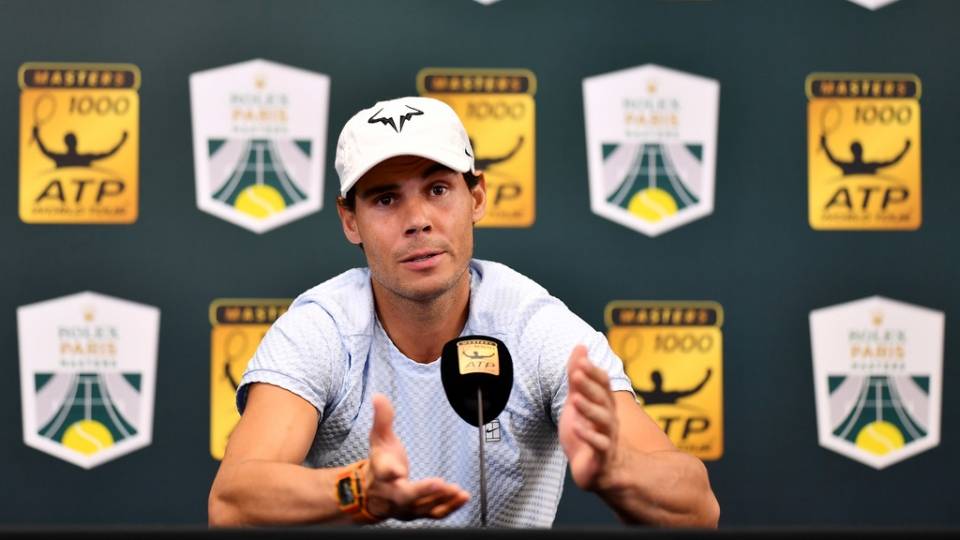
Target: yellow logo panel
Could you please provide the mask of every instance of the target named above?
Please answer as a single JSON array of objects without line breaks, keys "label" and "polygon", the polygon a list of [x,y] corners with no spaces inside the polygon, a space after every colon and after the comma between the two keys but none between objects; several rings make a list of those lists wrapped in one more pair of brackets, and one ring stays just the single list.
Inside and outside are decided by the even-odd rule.
[{"label": "yellow logo panel", "polygon": [[228,438],[239,420],[235,398],[238,385],[248,363],[271,324],[288,309],[291,299],[217,299],[210,305],[211,339],[211,353],[210,450],[213,457],[218,460],[223,458]]},{"label": "yellow logo panel", "polygon": [[916,76],[903,74],[845,74],[815,73],[807,77],[808,119],[809,221],[812,228],[822,230],[915,230],[921,226],[921,208],[920,81]]},{"label": "yellow logo panel", "polygon": [[625,370],[644,409],[659,424],[678,448],[705,460],[716,460],[723,456],[722,336],[723,310],[716,302],[673,302],[613,301],[606,307],[605,314],[609,341],[614,351],[623,360]]},{"label": "yellow logo panel", "polygon": [[20,180],[19,211],[21,220],[27,223],[91,224],[127,224],[135,222],[138,216],[139,120],[139,100],[140,72],[136,66],[127,64],[26,63],[19,69],[20,101]]},{"label": "yellow logo panel", "polygon": [[477,225],[484,227],[531,227],[535,219],[535,102],[536,80],[534,74],[528,70],[508,69],[467,69],[425,68],[416,76],[420,95],[441,99],[454,109],[463,122],[471,140],[477,169],[485,174],[487,189],[487,204],[486,215]]},{"label": "yellow logo panel", "polygon": [[486,340],[469,340],[457,342],[459,365],[459,373],[463,375],[477,373],[485,373],[496,376],[500,375],[500,368],[497,344],[494,342]]}]

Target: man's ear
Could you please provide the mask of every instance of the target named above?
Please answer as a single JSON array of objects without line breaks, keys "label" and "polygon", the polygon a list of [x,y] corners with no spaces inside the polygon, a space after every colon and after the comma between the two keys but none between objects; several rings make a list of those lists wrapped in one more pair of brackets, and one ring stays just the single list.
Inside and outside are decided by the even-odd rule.
[{"label": "man's ear", "polygon": [[355,209],[348,208],[345,201],[342,197],[338,197],[337,204],[337,210],[344,234],[348,241],[354,245],[363,243],[357,226]]},{"label": "man's ear", "polygon": [[473,200],[472,220],[475,225],[478,222],[484,217],[485,213],[487,199],[486,196],[486,189],[485,178],[482,172],[477,175],[478,180],[477,184],[472,188],[471,193]]}]

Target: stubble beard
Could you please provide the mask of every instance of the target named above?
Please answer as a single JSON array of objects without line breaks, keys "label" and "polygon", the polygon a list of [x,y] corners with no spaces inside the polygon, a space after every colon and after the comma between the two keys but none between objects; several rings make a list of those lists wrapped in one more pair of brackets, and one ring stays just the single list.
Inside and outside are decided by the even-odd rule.
[{"label": "stubble beard", "polygon": [[464,277],[467,272],[469,264],[469,258],[468,262],[461,267],[451,279],[437,287],[426,290],[421,290],[410,287],[405,287],[398,279],[396,283],[389,283],[385,281],[379,276],[372,274],[372,279],[384,289],[397,299],[403,302],[416,305],[420,307],[425,307],[440,301],[449,293],[454,290]]}]

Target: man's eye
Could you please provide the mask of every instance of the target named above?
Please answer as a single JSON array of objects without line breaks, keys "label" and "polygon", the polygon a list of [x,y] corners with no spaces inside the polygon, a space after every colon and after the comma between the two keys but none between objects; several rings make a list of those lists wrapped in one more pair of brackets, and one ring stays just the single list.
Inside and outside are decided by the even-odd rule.
[{"label": "man's eye", "polygon": [[375,202],[378,205],[386,206],[391,204],[394,200],[394,197],[391,195],[384,195],[377,198]]},{"label": "man's eye", "polygon": [[445,194],[448,190],[447,186],[441,185],[436,185],[431,188],[431,192],[432,194],[437,196]]}]

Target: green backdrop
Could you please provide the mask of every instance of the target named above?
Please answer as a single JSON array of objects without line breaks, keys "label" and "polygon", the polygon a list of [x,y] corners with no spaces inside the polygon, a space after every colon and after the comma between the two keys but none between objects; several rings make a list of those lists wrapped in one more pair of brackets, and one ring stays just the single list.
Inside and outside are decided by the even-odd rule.
[{"label": "green backdrop", "polygon": [[[0,73],[6,74],[0,111],[0,161],[8,179],[0,184],[0,244],[0,345],[10,371],[0,381],[0,524],[200,524],[206,521],[206,497],[218,464],[209,456],[209,303],[218,297],[290,297],[362,261],[361,253],[343,239],[336,219],[333,156],[338,130],[353,112],[381,98],[416,93],[415,75],[423,67],[511,67],[531,69],[537,76],[537,221],[531,229],[479,230],[476,255],[503,262],[539,281],[597,329],[603,330],[603,307],[612,299],[714,299],[724,306],[725,456],[707,466],[722,509],[721,526],[808,525],[960,525],[960,503],[949,491],[958,477],[958,370],[950,355],[958,334],[952,315],[960,305],[955,215],[960,196],[957,120],[960,115],[957,23],[960,4],[949,0],[903,0],[874,12],[844,0],[505,0],[487,7],[470,0],[150,1],[38,1],[0,3]],[[153,444],[88,472],[23,445],[16,332],[16,306],[89,289],[162,308]],[[196,209],[188,85],[189,73],[259,57],[327,74],[332,80],[323,211],[263,235],[254,234]],[[715,78],[721,82],[715,212],[711,216],[652,239],[593,215],[589,209],[581,85],[583,77],[649,63]],[[947,312],[941,445],[880,472],[818,446],[808,325],[809,310],[876,294]],[[131,226],[44,226],[23,224],[17,216],[18,66],[27,61],[130,62],[142,69],[140,218]],[[805,76],[813,71],[912,72],[922,79],[923,225],[917,232],[817,233],[807,225]],[[615,524],[615,518],[596,497],[580,492],[568,479],[556,524]]]}]

